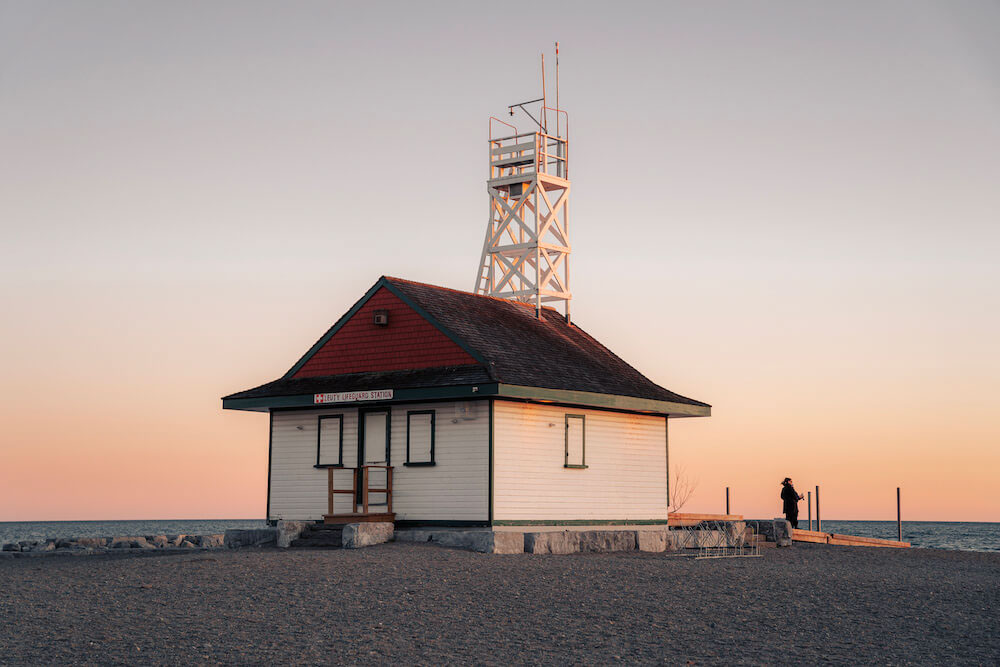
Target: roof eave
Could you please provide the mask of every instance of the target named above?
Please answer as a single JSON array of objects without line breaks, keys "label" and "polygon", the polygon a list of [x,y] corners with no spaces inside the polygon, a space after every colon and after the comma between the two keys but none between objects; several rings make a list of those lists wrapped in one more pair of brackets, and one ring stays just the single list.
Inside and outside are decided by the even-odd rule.
[{"label": "roof eave", "polygon": [[619,395],[514,385],[500,384],[497,397],[527,400],[534,402],[563,404],[604,409],[646,413],[677,417],[711,417],[711,406],[706,404],[696,405]]},{"label": "roof eave", "polygon": [[[689,404],[617,395],[493,383],[483,384],[396,390],[392,399],[384,402],[394,403],[427,400],[456,400],[489,397],[557,404],[678,417],[711,417],[711,406]],[[366,404],[362,402],[335,404],[328,403],[316,404],[312,393],[295,395],[248,398],[223,398],[223,409],[264,412],[274,409],[317,407],[327,408]]]}]

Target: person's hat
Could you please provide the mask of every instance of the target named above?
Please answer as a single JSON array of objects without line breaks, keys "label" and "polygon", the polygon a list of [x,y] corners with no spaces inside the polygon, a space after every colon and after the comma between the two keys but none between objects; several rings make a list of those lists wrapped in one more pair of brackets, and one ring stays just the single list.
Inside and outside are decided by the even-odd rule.
[{"label": "person's hat", "polygon": [[791,478],[787,477],[782,481],[782,484],[785,484],[791,481]]}]

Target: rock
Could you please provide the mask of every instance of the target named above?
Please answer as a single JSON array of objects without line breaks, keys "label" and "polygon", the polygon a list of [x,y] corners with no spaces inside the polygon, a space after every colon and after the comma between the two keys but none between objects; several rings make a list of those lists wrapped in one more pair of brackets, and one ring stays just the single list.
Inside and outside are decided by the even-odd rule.
[{"label": "rock", "polygon": [[33,551],[42,552],[54,551],[56,548],[56,540],[46,540],[45,542],[41,542],[37,544]]},{"label": "rock", "polygon": [[278,520],[276,528],[277,532],[276,545],[280,548],[288,548],[293,540],[298,539],[301,534],[307,527],[313,523],[309,521],[294,521]]},{"label": "rock", "polygon": [[199,541],[199,545],[203,548],[220,548],[224,546],[224,541],[225,537],[224,534],[214,534],[210,535],[201,535]]},{"label": "rock", "polygon": [[656,552],[673,551],[677,549],[677,542],[669,530],[636,530],[636,541],[638,550],[646,552]]},{"label": "rock", "polygon": [[32,551],[38,543],[36,541],[32,541],[21,541],[18,543],[21,552],[25,552]]},{"label": "rock", "polygon": [[180,547],[185,540],[186,540],[188,536],[181,534],[180,535],[168,536],[168,543],[172,546],[176,547]]},{"label": "rock", "polygon": [[632,530],[606,530],[602,531],[584,531],[580,533],[580,552],[602,552],[635,551],[637,542],[636,531]]},{"label": "rock", "polygon": [[394,524],[390,522],[368,522],[364,523],[349,524],[344,527],[342,535],[342,542],[343,548],[359,548],[387,542],[393,540],[394,530]]},{"label": "rock", "polygon": [[792,532],[791,523],[785,519],[777,518],[773,520],[773,533],[778,547],[792,547],[792,542],[791,538]]},{"label": "rock", "polygon": [[125,549],[129,548],[142,549],[148,549],[155,548],[154,546],[149,544],[144,537],[130,536],[128,537],[114,537],[110,538],[109,548],[116,549]]},{"label": "rock", "polygon": [[525,549],[524,544],[524,533],[520,532],[504,531],[492,531],[492,550],[486,553],[505,554],[519,554],[524,553]]},{"label": "rock", "polygon": [[20,552],[21,548],[19,544],[15,543],[5,543],[0,550],[6,552]]},{"label": "rock", "polygon": [[262,529],[234,529],[226,530],[223,541],[224,545],[228,548],[270,546],[275,545],[277,541],[279,532],[277,528],[264,528]]},{"label": "rock", "polygon": [[84,537],[82,538],[77,538],[76,542],[80,546],[86,548],[104,548],[108,543],[108,538],[98,537]]},{"label": "rock", "polygon": [[543,554],[566,554],[579,552],[580,548],[579,532],[573,531],[546,531],[544,532],[525,532],[524,537],[524,549],[526,553]]},{"label": "rock", "polygon": [[181,539],[180,543],[176,546],[183,548],[196,548],[198,545],[192,542],[188,539]]},{"label": "rock", "polygon": [[158,535],[156,536],[148,537],[147,541],[155,547],[158,548],[163,548],[169,546],[170,542],[166,535]]}]

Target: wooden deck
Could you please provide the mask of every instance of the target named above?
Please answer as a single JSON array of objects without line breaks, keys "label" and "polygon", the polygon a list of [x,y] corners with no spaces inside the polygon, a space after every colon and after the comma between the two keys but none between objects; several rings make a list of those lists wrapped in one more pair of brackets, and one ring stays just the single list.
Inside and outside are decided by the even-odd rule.
[{"label": "wooden deck", "polygon": [[324,515],[324,524],[345,524],[369,522],[394,522],[395,518],[395,513],[389,512],[372,512],[366,513],[356,512],[331,515]]},{"label": "wooden deck", "polygon": [[801,529],[793,529],[792,534],[793,541],[846,546],[884,547],[893,548],[908,548],[912,545],[908,542],[882,539],[805,530]]},{"label": "wooden deck", "polygon": [[705,521],[743,521],[744,517],[740,515],[714,514],[698,513],[672,513],[668,513],[668,526],[673,527],[684,527],[695,526]]}]

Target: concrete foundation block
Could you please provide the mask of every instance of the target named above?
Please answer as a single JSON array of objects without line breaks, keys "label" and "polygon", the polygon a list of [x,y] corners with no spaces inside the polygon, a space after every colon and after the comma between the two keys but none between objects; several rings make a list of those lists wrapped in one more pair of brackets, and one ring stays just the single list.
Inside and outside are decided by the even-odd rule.
[{"label": "concrete foundation block", "polygon": [[526,553],[541,554],[563,554],[578,553],[580,549],[580,533],[575,531],[546,531],[544,532],[525,532],[524,537],[524,549]]},{"label": "concrete foundation block", "polygon": [[579,533],[579,551],[593,553],[627,551],[634,551],[637,547],[636,530],[606,530],[604,531],[585,531]]},{"label": "concrete foundation block", "polygon": [[674,536],[668,530],[638,530],[636,533],[636,543],[639,551],[650,552],[658,552],[673,551],[677,549],[677,541]]},{"label": "concrete foundation block", "polygon": [[343,548],[350,549],[375,545],[391,541],[394,536],[394,524],[390,522],[367,522],[346,525],[343,530],[342,539]]},{"label": "concrete foundation block", "polygon": [[417,529],[413,530],[396,531],[394,540],[404,542],[431,542],[434,535],[434,531],[421,529]]},{"label": "concrete foundation block", "polygon": [[516,532],[501,531],[492,533],[493,540],[493,550],[489,553],[502,554],[517,554],[524,553],[525,549],[525,542],[524,533]]}]

